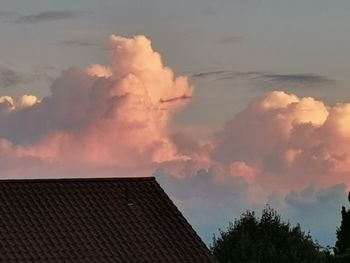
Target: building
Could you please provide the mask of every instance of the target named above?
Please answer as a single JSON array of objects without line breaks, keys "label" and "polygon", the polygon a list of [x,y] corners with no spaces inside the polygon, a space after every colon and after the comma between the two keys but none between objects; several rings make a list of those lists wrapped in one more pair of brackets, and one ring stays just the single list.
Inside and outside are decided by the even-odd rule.
[{"label": "building", "polygon": [[208,249],[153,177],[148,178],[113,178],[91,179],[47,179],[25,180],[0,180],[0,262],[10,263],[15,262],[40,262],[44,263],[57,262],[94,262],[98,263],[111,262],[216,262]]}]

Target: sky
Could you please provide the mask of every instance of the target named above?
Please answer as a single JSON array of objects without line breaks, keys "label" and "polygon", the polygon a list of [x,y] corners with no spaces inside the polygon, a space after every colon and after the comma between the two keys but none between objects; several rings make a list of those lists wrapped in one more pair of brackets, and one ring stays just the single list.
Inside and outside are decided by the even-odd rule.
[{"label": "sky", "polygon": [[154,176],[207,244],[211,242],[213,235],[249,208],[258,212],[268,203],[293,224],[297,223],[323,245],[334,245],[336,228],[340,223],[340,207],[345,204],[350,182],[350,157],[347,150],[350,146],[350,95],[348,91],[350,59],[348,30],[350,2],[345,0],[296,0],[292,1],[254,0],[185,0],[140,0],[130,1],[102,0],[50,1],[46,0],[0,1],[0,174],[2,178],[100,177],[111,176]]}]

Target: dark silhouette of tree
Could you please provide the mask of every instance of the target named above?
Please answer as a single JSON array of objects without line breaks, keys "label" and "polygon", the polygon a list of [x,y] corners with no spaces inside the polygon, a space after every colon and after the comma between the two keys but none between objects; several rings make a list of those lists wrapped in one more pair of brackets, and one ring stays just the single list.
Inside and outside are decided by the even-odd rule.
[{"label": "dark silhouette of tree", "polygon": [[[334,252],[335,252],[335,258],[338,260],[335,262],[350,262],[350,210],[345,208],[343,205],[341,212],[341,214],[342,218],[340,227],[336,230],[337,239]],[[348,197],[349,203],[350,201],[350,191]]]},{"label": "dark silhouette of tree", "polygon": [[306,263],[311,262],[325,262],[327,256],[320,250],[320,246],[312,240],[311,236],[301,231],[300,224],[292,228],[289,223],[282,222],[280,217],[274,209],[267,206],[263,209],[262,215],[260,219],[255,216],[254,212],[248,211],[242,215],[240,219],[236,219],[235,222],[230,224],[226,232],[220,230],[220,237],[213,240],[213,245],[211,249],[213,253],[221,263],[291,263],[302,262]]}]

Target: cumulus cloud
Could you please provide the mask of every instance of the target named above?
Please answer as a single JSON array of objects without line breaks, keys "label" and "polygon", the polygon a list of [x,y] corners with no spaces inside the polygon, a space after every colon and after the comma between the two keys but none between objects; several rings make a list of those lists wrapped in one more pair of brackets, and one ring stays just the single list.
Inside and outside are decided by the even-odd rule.
[{"label": "cumulus cloud", "polygon": [[[149,176],[156,170],[156,175],[180,207],[200,229],[214,230],[220,217],[221,227],[248,208],[260,208],[268,201],[285,211],[296,211],[290,217],[297,220],[307,216],[315,219],[307,211],[321,209],[322,204],[335,211],[345,190],[349,186],[350,160],[348,149],[350,145],[350,104],[343,103],[332,106],[310,97],[303,98],[280,91],[271,92],[250,102],[247,107],[237,114],[221,129],[214,131],[192,127],[184,127],[174,130],[170,120],[193,98],[193,89],[185,76],[175,76],[172,70],[164,65],[160,55],[152,49],[151,41],[143,36],[128,38],[112,35],[110,39],[111,65],[94,64],[86,69],[71,68],[65,71],[52,83],[50,95],[40,100],[32,95],[24,95],[20,97],[0,96],[0,171],[3,178],[25,177],[117,176]],[[198,77],[228,74],[230,72],[208,72]],[[250,75],[259,74],[250,71]]]},{"label": "cumulus cloud", "polygon": [[[295,95],[279,91],[269,93],[254,100],[223,127],[204,147],[200,147],[202,139],[198,139],[196,134],[177,133],[173,139],[179,151],[197,160],[206,160],[200,164],[207,168],[194,172],[187,168],[187,175],[178,182],[172,177],[158,173],[159,180],[173,196],[175,200],[184,200],[193,199],[195,204],[179,202],[188,215],[196,220],[195,225],[209,243],[211,237],[207,232],[215,233],[218,226],[223,228],[247,209],[259,210],[268,202],[282,214],[285,220],[289,220],[294,224],[299,222],[305,231],[311,231],[312,235],[324,245],[334,245],[336,228],[340,221],[340,208],[346,201],[346,192],[349,188],[350,180],[350,165],[348,151],[350,140],[350,105],[346,103],[331,106],[310,97],[301,98]],[[186,193],[192,197],[183,196],[186,188],[183,184],[190,184]],[[190,214],[192,210],[196,211],[195,215]],[[216,193],[218,200],[212,197]],[[209,218],[202,222],[201,218]]]},{"label": "cumulus cloud", "polygon": [[36,104],[40,103],[40,101],[36,96],[30,95],[24,95],[20,97],[16,103],[15,108],[16,109],[20,110],[25,108],[34,106]]},{"label": "cumulus cloud", "polygon": [[294,187],[304,187],[316,181],[323,184],[344,183],[350,184],[350,179],[346,174],[350,172],[350,164],[349,155],[347,150],[350,142],[349,113],[349,104],[338,104],[332,107],[310,97],[304,98],[299,98],[295,95],[282,92],[273,92],[254,101],[244,110],[235,116],[217,136],[217,144],[212,159],[226,165],[231,165],[236,162],[243,162],[256,171],[255,179],[267,187],[269,184],[274,187],[286,187],[290,190]]},{"label": "cumulus cloud", "polygon": [[[33,96],[24,96],[17,100],[7,97],[2,98],[2,115],[0,119],[0,136],[15,145],[22,145],[22,154],[38,158],[46,161],[67,164],[81,164],[111,166],[123,168],[141,166],[180,159],[175,146],[168,136],[168,124],[173,114],[183,107],[187,102],[184,98],[191,97],[193,91],[185,77],[175,77],[171,69],[164,66],[159,54],[152,49],[150,41],[144,35],[129,39],[111,35],[112,65],[108,66],[94,65],[86,70],[82,70],[73,68],[66,71],[54,82],[51,88],[52,95],[45,98],[40,102]],[[172,103],[163,103],[165,100]]]},{"label": "cumulus cloud", "polygon": [[13,97],[7,96],[0,96],[0,114],[6,114],[23,109],[29,107],[30,107],[40,102],[38,98],[36,96],[30,95],[24,95],[16,99],[11,98]]},{"label": "cumulus cloud", "polygon": [[[335,229],[339,223],[340,207],[345,201],[350,183],[350,162],[348,150],[350,146],[350,106],[346,103],[340,103],[332,106],[311,97],[301,98],[295,95],[279,91],[273,91],[252,101],[220,130],[216,132],[214,137],[206,147],[201,147],[197,135],[179,134],[173,138],[178,150],[198,161],[204,155],[206,168],[196,173],[187,168],[188,177],[181,180],[198,181],[204,180],[206,184],[211,185],[221,201],[214,205],[204,197],[210,194],[209,185],[198,191],[193,185],[188,191],[197,201],[198,214],[215,214],[206,222],[197,221],[200,233],[210,228],[213,234],[216,225],[223,227],[243,212],[242,208],[259,210],[265,203],[269,203],[285,216],[285,220],[289,219],[294,223],[301,223],[304,230],[308,231],[324,245],[334,245]],[[180,190],[174,191],[174,197],[183,201],[182,192],[185,188],[180,181]],[[234,204],[232,195],[239,193],[238,204]],[[226,219],[226,224],[217,218]],[[229,185],[232,191],[226,190]],[[170,184],[166,179],[164,184]]]},{"label": "cumulus cloud", "polygon": [[14,109],[14,102],[12,98],[13,97],[5,96],[1,96],[0,99],[0,114],[4,114],[8,113]]},{"label": "cumulus cloud", "polygon": [[92,76],[101,77],[110,78],[113,74],[111,70],[108,66],[104,66],[97,64],[93,64],[87,69],[87,73]]}]

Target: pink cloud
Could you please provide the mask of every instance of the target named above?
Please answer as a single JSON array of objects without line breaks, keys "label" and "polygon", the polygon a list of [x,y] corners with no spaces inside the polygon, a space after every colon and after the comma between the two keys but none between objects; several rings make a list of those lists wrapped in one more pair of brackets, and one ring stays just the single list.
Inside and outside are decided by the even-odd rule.
[{"label": "pink cloud", "polygon": [[[130,39],[112,35],[110,40],[111,50],[111,66],[94,64],[87,69],[70,68],[62,73],[51,86],[51,95],[40,100],[31,94],[16,98],[0,95],[0,173],[2,178],[38,177],[148,176],[154,173],[172,184],[175,198],[183,209],[198,214],[190,216],[202,224],[207,225],[206,218],[215,215],[210,225],[216,227],[223,213],[231,221],[235,215],[230,209],[241,212],[247,208],[270,201],[274,204],[304,212],[322,206],[321,199],[331,200],[328,205],[332,211],[336,210],[346,186],[350,185],[350,159],[348,151],[350,147],[350,104],[327,105],[323,102],[310,97],[304,98],[278,91],[269,93],[249,103],[246,108],[237,114],[221,129],[215,130],[205,127],[184,126],[175,128],[171,122],[174,115],[190,102],[193,95],[193,89],[185,76],[175,76],[172,70],[164,65],[160,55],[152,49],[150,40],[141,35]],[[306,201],[310,202],[305,206],[301,205]]]},{"label": "pink cloud", "polygon": [[350,161],[348,151],[350,144],[350,132],[349,119],[350,113],[348,104],[339,104],[333,107],[328,106],[324,103],[313,98],[299,98],[295,95],[282,92],[273,92],[250,103],[246,109],[239,113],[218,133],[216,146],[212,156],[214,161],[232,168],[232,164],[248,164],[253,171],[246,176],[247,181],[252,181],[252,177],[265,189],[279,189],[286,191],[293,189],[299,189],[313,183],[328,185],[340,183],[350,183],[350,177],[346,174],[350,172]]},{"label": "pink cloud", "polygon": [[39,101],[35,96],[25,95],[17,99],[6,96],[0,97],[0,138],[2,138],[2,160],[6,160],[7,174],[12,168],[21,171],[21,160],[25,160],[25,170],[30,166],[38,173],[44,173],[47,167],[57,167],[75,171],[86,168],[112,171],[115,175],[127,170],[129,174],[149,175],[157,168],[168,169],[170,173],[182,177],[194,175],[201,169],[210,170],[218,182],[225,183],[233,177],[246,181],[253,187],[261,191],[279,189],[284,192],[309,185],[315,182],[328,185],[345,182],[349,183],[350,162],[347,150],[350,145],[350,108],[348,104],[339,104],[333,107],[311,97],[300,98],[295,95],[277,91],[269,93],[253,101],[222,128],[217,131],[211,132],[192,127],[182,127],[175,131],[171,125],[172,117],[188,103],[193,95],[193,89],[184,76],[175,77],[173,71],[164,65],[160,55],[152,49],[150,40],[143,36],[137,36],[130,39],[112,35],[110,39],[111,53],[111,65],[106,66],[95,64],[85,70],[74,68],[64,71],[51,87],[51,95]]},{"label": "pink cloud", "polygon": [[[154,165],[164,162],[177,160],[182,158],[178,153],[168,134],[168,125],[174,113],[182,108],[189,101],[179,99],[165,105],[161,101],[184,96],[191,97],[194,89],[189,85],[186,77],[175,77],[171,69],[164,66],[160,55],[152,49],[150,40],[143,36],[139,36],[129,39],[112,35],[110,42],[112,53],[112,66],[92,65],[87,71],[72,68],[66,71],[55,81],[51,88],[52,95],[43,99],[40,103],[34,96],[22,96],[17,104],[9,97],[1,97],[0,103],[5,114],[0,120],[1,125],[0,134],[9,141],[17,145],[22,145],[24,154],[46,161],[57,163],[63,165],[92,166],[112,166],[122,168]],[[19,110],[14,112],[18,103]]]}]

